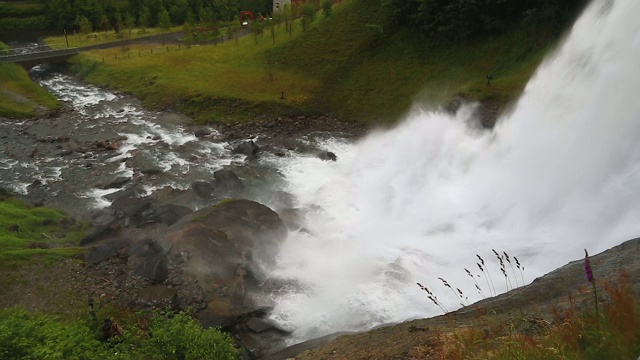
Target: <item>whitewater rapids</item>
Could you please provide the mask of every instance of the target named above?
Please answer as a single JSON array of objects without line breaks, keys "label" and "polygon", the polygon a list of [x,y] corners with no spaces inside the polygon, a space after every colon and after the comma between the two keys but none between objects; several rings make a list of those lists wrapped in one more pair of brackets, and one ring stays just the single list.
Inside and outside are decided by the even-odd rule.
[{"label": "whitewater rapids", "polygon": [[[497,293],[519,285],[582,256],[585,248],[595,254],[640,234],[640,74],[637,61],[640,57],[640,3],[636,0],[594,1],[580,17],[561,46],[543,63],[510,113],[503,115],[494,131],[482,131],[466,126],[473,111],[468,106],[453,116],[443,112],[415,110],[401,125],[390,131],[376,133],[356,144],[331,139],[322,145],[337,154],[338,162],[323,162],[307,157],[277,160],[288,185],[285,190],[295,195],[301,208],[306,210],[306,231],[291,234],[279,253],[277,267],[269,275],[274,278],[288,279],[299,285],[274,292],[274,320],[294,331],[294,342],[344,330],[364,330],[380,324],[442,314],[441,310],[428,300],[415,282],[428,286],[449,310],[459,307],[460,300],[436,278],[441,277],[462,290],[470,303],[481,298],[464,268],[478,274],[476,253],[486,259]],[[523,273],[508,267],[509,279],[505,282],[492,248],[517,257],[525,269]],[[491,293],[483,278],[477,278],[485,294]]]}]

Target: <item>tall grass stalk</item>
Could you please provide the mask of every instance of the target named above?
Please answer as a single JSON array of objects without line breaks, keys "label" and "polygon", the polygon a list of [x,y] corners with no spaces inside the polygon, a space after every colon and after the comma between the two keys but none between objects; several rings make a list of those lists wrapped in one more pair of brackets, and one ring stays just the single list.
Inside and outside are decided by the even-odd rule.
[{"label": "tall grass stalk", "polygon": [[[516,287],[519,287],[518,280],[512,263],[509,256],[506,252],[503,251],[503,256],[504,254],[505,259],[509,264],[511,268],[512,272],[514,276],[514,279],[516,283]],[[524,285],[524,284],[525,283],[521,284]]]},{"label": "tall grass stalk", "polygon": [[[477,258],[480,260],[481,264],[479,263],[477,264],[480,269],[483,273],[485,277],[485,281],[488,278],[491,284],[490,290],[493,289],[492,296],[496,295],[497,293],[494,286],[492,279],[488,270],[485,272],[486,265],[484,260],[480,255],[476,254]],[[488,284],[489,286],[489,281]]]}]

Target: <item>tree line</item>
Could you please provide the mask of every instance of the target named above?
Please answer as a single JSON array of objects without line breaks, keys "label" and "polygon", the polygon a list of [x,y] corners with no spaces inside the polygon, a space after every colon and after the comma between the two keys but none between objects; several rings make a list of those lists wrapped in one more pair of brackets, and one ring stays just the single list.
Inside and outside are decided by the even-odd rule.
[{"label": "tree line", "polygon": [[84,30],[114,30],[118,32],[123,29],[135,27],[141,28],[178,25],[203,22],[230,21],[238,15],[239,11],[248,10],[256,14],[269,14],[272,9],[272,0],[40,0],[39,4],[31,5],[9,4],[0,4],[0,30],[25,29],[48,29],[64,30],[68,32]]},{"label": "tree line", "polygon": [[494,34],[498,34],[505,31],[515,24],[521,24],[534,27],[544,27],[547,31],[556,32],[561,31],[577,14],[589,0],[436,0],[382,0],[383,5],[387,7],[398,25],[411,28],[422,34],[449,40],[462,40]]}]

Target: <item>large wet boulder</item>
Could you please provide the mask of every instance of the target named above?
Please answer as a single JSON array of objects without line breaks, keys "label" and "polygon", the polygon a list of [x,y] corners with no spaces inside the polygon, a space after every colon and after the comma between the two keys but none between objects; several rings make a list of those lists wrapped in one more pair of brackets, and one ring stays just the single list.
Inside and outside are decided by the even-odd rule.
[{"label": "large wet boulder", "polygon": [[259,285],[263,278],[261,270],[273,263],[280,244],[287,237],[287,230],[277,213],[265,206],[249,200],[230,200],[195,212],[184,217],[177,223],[167,229],[160,243],[172,259],[180,258],[184,263],[186,269],[196,277],[207,295],[208,306],[199,316],[209,326],[228,326],[241,316],[256,310],[257,303],[252,296],[261,293]]},{"label": "large wet boulder", "polygon": [[209,284],[212,289],[225,288],[231,292],[233,287],[243,286],[237,277],[244,278],[241,273],[247,274],[256,262],[263,264],[269,260],[270,256],[276,253],[280,243],[286,238],[287,230],[277,213],[262,204],[248,200],[229,200],[210,207],[199,210],[184,217],[174,225],[168,228],[161,244],[171,255],[182,257],[199,277],[202,283]]}]

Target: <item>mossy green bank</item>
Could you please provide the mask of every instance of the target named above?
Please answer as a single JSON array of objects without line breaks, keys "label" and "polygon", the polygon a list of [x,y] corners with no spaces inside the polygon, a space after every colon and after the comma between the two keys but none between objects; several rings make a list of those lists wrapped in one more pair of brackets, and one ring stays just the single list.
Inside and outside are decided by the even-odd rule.
[{"label": "mossy green bank", "polygon": [[[7,275],[11,270],[33,262],[48,264],[82,254],[84,250],[77,245],[85,233],[88,228],[85,224],[80,224],[60,211],[48,208],[30,206],[10,196],[2,190],[0,197],[0,271]],[[0,285],[4,285],[0,280]]]},{"label": "mossy green bank", "polygon": [[[54,96],[30,80],[27,70],[16,64],[0,64],[0,117],[19,118],[33,117],[40,112],[59,108],[59,104]],[[0,42],[0,54],[9,48],[4,44]]]}]

